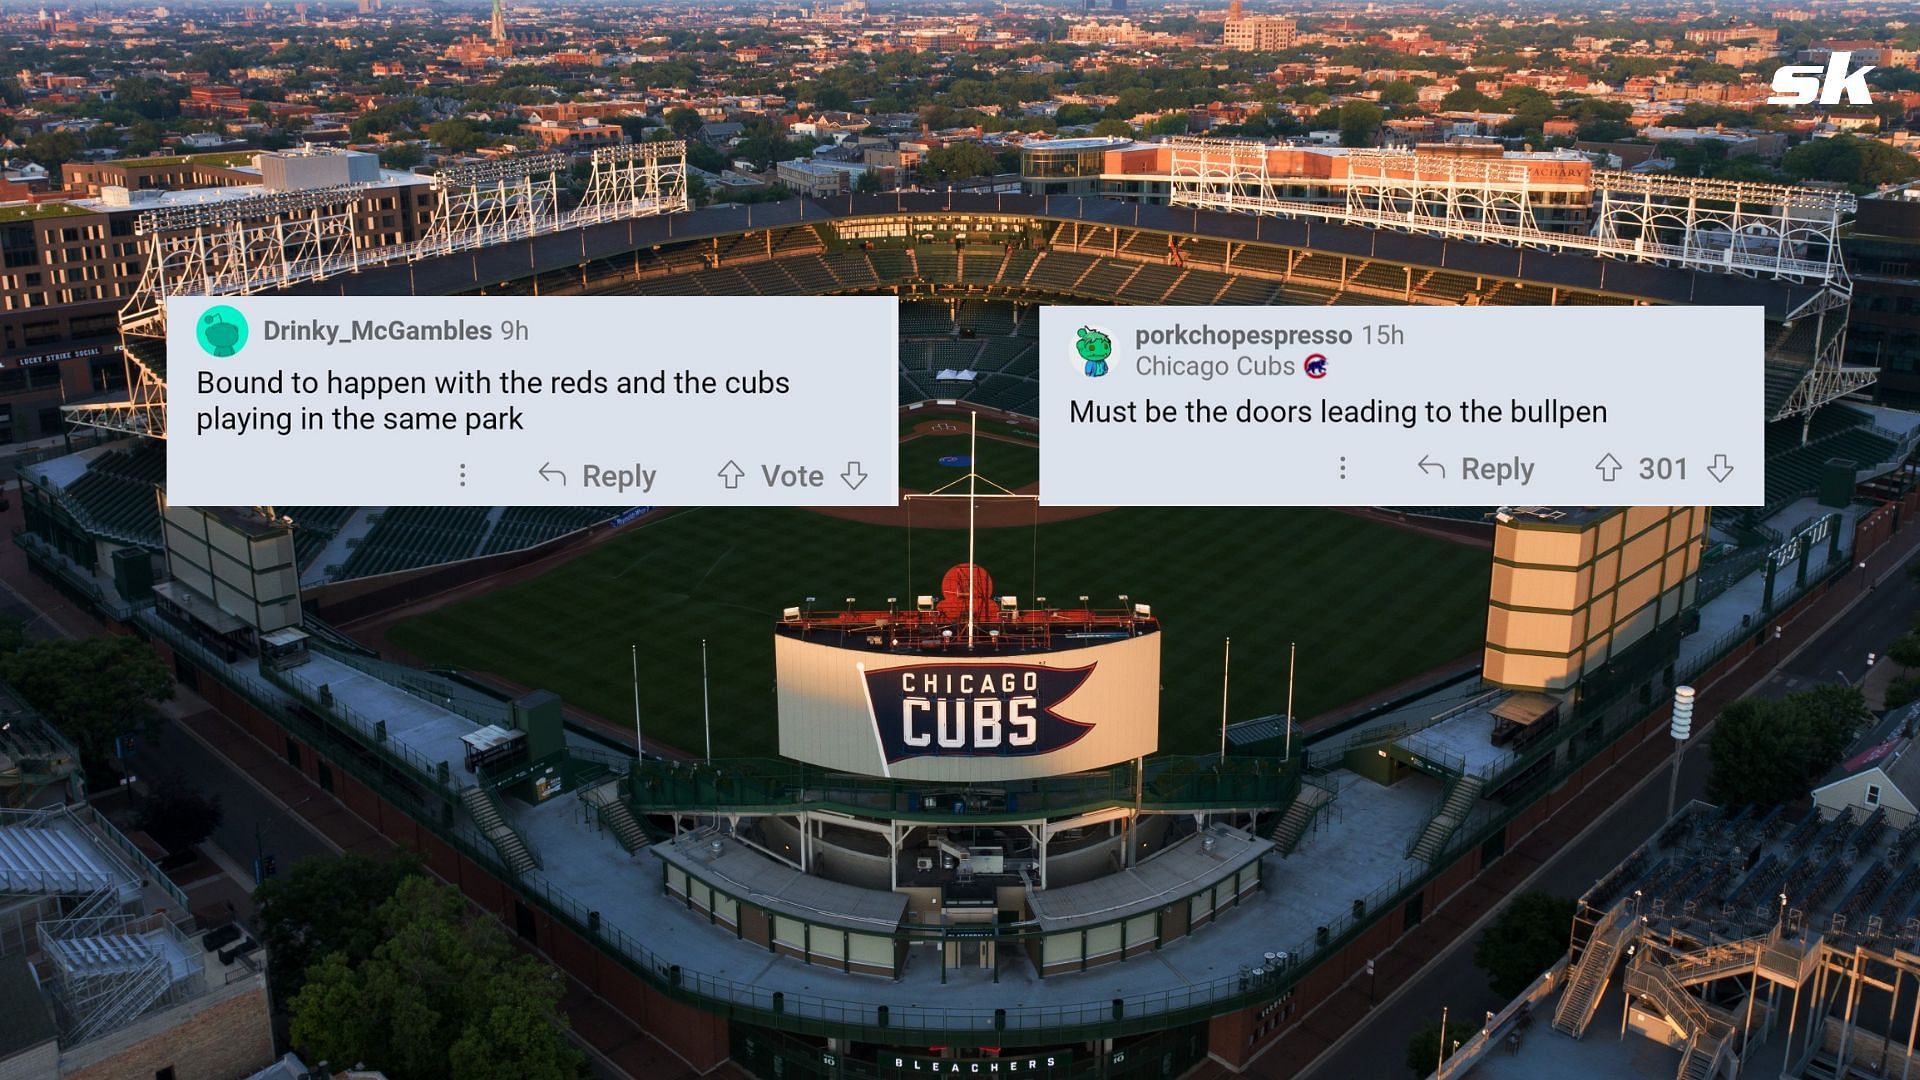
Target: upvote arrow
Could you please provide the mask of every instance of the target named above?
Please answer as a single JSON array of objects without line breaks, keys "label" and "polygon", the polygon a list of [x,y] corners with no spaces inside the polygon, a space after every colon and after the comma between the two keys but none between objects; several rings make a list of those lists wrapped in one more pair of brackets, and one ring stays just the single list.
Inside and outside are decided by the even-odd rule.
[{"label": "upvote arrow", "polygon": [[1609,452],[1595,465],[1596,470],[1601,473],[1603,482],[1613,482],[1618,472],[1623,466],[1614,455]]},{"label": "upvote arrow", "polygon": [[1713,463],[1708,467],[1708,471],[1713,477],[1717,483],[1723,483],[1731,474],[1734,468],[1728,463],[1726,454],[1720,453],[1715,455]]},{"label": "upvote arrow", "polygon": [[716,475],[723,480],[725,487],[729,490],[736,489],[740,480],[745,474],[744,470],[733,460],[729,460],[719,471]]}]

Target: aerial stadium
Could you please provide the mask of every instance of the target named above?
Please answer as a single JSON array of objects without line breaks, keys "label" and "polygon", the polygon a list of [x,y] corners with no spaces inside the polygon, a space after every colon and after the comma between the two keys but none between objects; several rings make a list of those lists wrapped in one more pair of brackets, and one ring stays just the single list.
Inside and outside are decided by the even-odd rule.
[{"label": "aerial stadium", "polygon": [[[26,550],[39,572],[155,646],[187,684],[508,925],[700,1073],[730,1061],[755,1075],[868,1076],[977,1071],[1050,1076],[1175,1076],[1207,1058],[1238,1072],[1638,742],[1666,730],[1656,705],[1673,685],[1740,661],[1872,548],[1916,499],[1904,473],[1920,424],[1861,398],[1877,372],[1847,360],[1849,194],[1804,188],[1657,177],[1595,168],[1584,156],[1453,147],[1345,151],[1178,138],[1170,141],[1062,140],[1027,147],[1020,193],[909,192],[691,209],[677,143],[595,149],[583,193],[562,200],[563,156],[506,160],[416,178],[340,163],[263,168],[260,185],[138,211],[148,270],[121,318],[129,396],[67,411],[99,444],[25,469]],[[878,514],[649,508],[180,508],[164,499],[167,295],[897,295],[903,503]],[[1765,507],[1408,507],[1286,512],[1051,511],[1036,500],[1037,304],[1090,301],[1137,304],[1759,304],[1767,310]]]}]

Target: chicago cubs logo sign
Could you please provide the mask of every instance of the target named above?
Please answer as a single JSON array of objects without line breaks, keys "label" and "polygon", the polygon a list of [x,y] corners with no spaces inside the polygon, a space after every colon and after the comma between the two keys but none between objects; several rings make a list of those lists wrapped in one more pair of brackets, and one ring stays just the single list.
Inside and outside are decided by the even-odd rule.
[{"label": "chicago cubs logo sign", "polygon": [[1072,745],[1092,730],[1094,725],[1062,717],[1055,710],[1087,681],[1095,667],[1058,668],[1019,664],[933,663],[863,672],[868,702],[887,763],[924,756],[1015,757],[1048,754]]}]

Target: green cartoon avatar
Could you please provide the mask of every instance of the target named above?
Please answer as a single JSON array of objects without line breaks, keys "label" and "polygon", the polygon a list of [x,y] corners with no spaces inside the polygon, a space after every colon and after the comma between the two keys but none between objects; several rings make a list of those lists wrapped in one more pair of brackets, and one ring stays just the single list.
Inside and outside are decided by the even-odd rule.
[{"label": "green cartoon avatar", "polygon": [[1076,350],[1084,362],[1084,373],[1090,377],[1099,377],[1108,373],[1108,360],[1112,351],[1112,341],[1108,334],[1100,330],[1082,326],[1077,333]]}]

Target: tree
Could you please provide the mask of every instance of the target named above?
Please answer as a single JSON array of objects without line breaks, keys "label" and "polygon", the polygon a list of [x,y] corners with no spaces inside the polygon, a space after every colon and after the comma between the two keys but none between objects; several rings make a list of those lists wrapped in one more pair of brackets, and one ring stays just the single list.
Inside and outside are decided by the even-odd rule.
[{"label": "tree", "polygon": [[1492,991],[1503,999],[1515,997],[1568,950],[1575,902],[1536,891],[1521,894],[1482,932],[1474,947],[1474,963],[1487,973]]},{"label": "tree", "polygon": [[34,642],[0,659],[0,675],[77,747],[90,767],[98,771],[111,755],[116,739],[148,733],[160,719],[156,704],[172,697],[174,683],[165,665],[136,637],[113,637],[72,640],[60,639]]},{"label": "tree", "polygon": [[1909,632],[1894,641],[1887,651],[1888,658],[1906,668],[1920,667],[1920,632]]},{"label": "tree", "polygon": [[1402,106],[1416,103],[1419,99],[1419,89],[1407,80],[1395,80],[1382,87],[1379,99],[1382,105],[1393,106]]},{"label": "tree", "polygon": [[1815,138],[1788,151],[1781,163],[1783,171],[1794,180],[1826,180],[1864,188],[1903,181],[1920,174],[1920,160],[1905,152],[1883,143],[1850,135],[1840,135],[1830,138]]},{"label": "tree", "polygon": [[1156,118],[1149,126],[1149,135],[1187,135],[1191,129],[1191,120],[1186,112],[1171,112]]},{"label": "tree", "polygon": [[345,854],[338,858],[317,858],[298,861],[288,871],[261,884],[253,894],[263,944],[268,948],[270,990],[275,1001],[288,1002],[302,988],[310,968],[328,955],[341,954],[351,966],[367,959],[384,937],[378,915],[380,905],[395,894],[402,881],[423,873],[417,859],[397,858],[378,859]]},{"label": "tree", "polygon": [[976,143],[957,143],[929,150],[922,159],[918,168],[923,178],[934,181],[958,181],[991,174],[995,166],[993,155],[984,147]]},{"label": "tree", "polygon": [[1442,111],[1458,111],[1479,112],[1492,110],[1496,104],[1492,98],[1474,88],[1464,86],[1445,95],[1439,103]]},{"label": "tree", "polygon": [[687,139],[694,137],[704,127],[704,121],[697,111],[683,106],[669,111],[665,117],[666,124],[678,138]]},{"label": "tree", "polygon": [[486,138],[471,122],[463,119],[450,119],[431,124],[426,131],[427,137],[451,153],[466,153],[484,144]]},{"label": "tree", "polygon": [[381,165],[386,168],[396,170],[411,170],[424,162],[424,153],[418,145],[410,142],[397,142],[382,148],[379,155]]},{"label": "tree", "polygon": [[491,1080],[572,1080],[583,1065],[582,1057],[564,1040],[568,1022],[558,1006],[562,991],[559,973],[534,958],[516,953],[501,928],[489,919],[472,917],[458,891],[420,876],[408,876],[375,915],[382,938],[367,957],[355,964],[344,951],[331,952],[310,970],[308,980],[291,1002],[291,1040],[310,1059],[362,1062],[398,1080],[455,1075]]},{"label": "tree", "polygon": [[182,852],[205,839],[218,827],[223,818],[223,811],[217,796],[210,799],[198,792],[168,785],[141,802],[138,826],[169,852]]},{"label": "tree", "polygon": [[1135,133],[1132,125],[1125,120],[1114,117],[1102,118],[1095,124],[1092,130],[1093,135],[1108,137],[1132,138]]},{"label": "tree", "polygon": [[1383,119],[1382,110],[1376,105],[1361,98],[1344,102],[1338,109],[1338,123],[1341,145],[1351,147],[1369,146]]},{"label": "tree", "polygon": [[26,138],[23,149],[29,159],[43,166],[56,173],[60,164],[78,157],[84,148],[84,142],[81,136],[69,131],[43,131]]},{"label": "tree", "polygon": [[1823,683],[1786,699],[1792,706],[1803,712],[1818,742],[1820,758],[1826,763],[1814,776],[1822,774],[1832,765],[1840,761],[1856,738],[1872,721],[1872,713],[1860,688],[1841,683]]},{"label": "tree", "polygon": [[1741,698],[1722,710],[1713,727],[1713,740],[1707,744],[1707,797],[1723,805],[1761,805],[1772,808],[1806,796],[1811,779],[1829,770],[1835,761],[1822,756],[1822,739],[1812,723],[1811,715],[1788,699]]},{"label": "tree", "polygon": [[853,189],[859,194],[879,194],[883,189],[881,181],[877,172],[871,169],[860,172]]},{"label": "tree", "polygon": [[1477,1026],[1464,1021],[1449,1019],[1443,1036],[1441,1025],[1438,1021],[1425,1025],[1413,1035],[1408,1044],[1405,1058],[1407,1066],[1416,1076],[1424,1078],[1435,1074],[1443,1055],[1450,1058],[1477,1030]]}]

